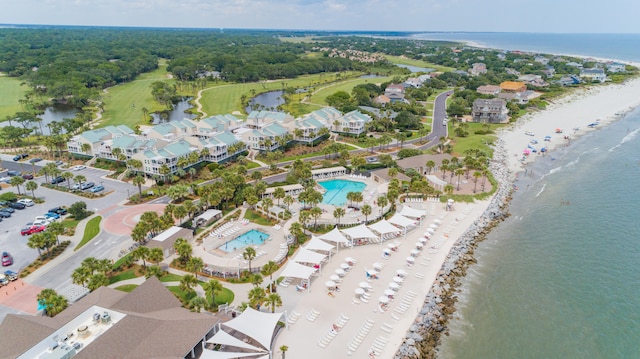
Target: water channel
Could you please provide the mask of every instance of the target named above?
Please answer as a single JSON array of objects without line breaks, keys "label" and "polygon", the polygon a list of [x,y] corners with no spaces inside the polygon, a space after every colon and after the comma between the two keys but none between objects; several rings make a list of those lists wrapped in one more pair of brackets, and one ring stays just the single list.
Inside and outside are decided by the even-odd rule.
[{"label": "water channel", "polygon": [[396,64],[396,66],[408,69],[413,73],[422,72],[429,73],[435,71],[435,69],[431,68],[418,67],[416,66],[401,64]]},{"label": "water channel", "polygon": [[194,107],[188,102],[193,98],[188,97],[174,104],[172,110],[163,112],[162,114],[158,113],[152,113],[151,116],[153,119],[151,124],[158,124],[171,121],[176,121],[181,120],[187,118],[187,119],[194,119],[198,115],[184,112]]}]

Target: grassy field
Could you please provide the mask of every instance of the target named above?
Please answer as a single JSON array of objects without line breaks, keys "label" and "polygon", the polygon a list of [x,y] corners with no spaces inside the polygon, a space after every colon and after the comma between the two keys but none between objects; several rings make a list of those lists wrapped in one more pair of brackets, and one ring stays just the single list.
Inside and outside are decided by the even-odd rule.
[{"label": "grassy field", "polygon": [[99,233],[100,229],[100,223],[102,218],[101,216],[97,216],[88,221],[87,225],[86,225],[83,237],[81,241],[74,249],[74,251],[79,249],[95,237]]},{"label": "grassy field", "polygon": [[17,112],[22,111],[22,107],[18,101],[19,100],[24,98],[24,94],[29,90],[29,87],[25,85],[20,85],[21,81],[18,79],[13,77],[9,77],[5,75],[0,75],[0,119],[3,119],[7,116],[13,115]]},{"label": "grassy field", "polygon": [[309,100],[310,103],[315,104],[325,104],[326,98],[336,92],[340,91],[344,91],[350,94],[352,89],[357,85],[369,83],[381,83],[390,81],[394,78],[390,76],[389,77],[367,78],[359,78],[355,79],[347,80],[334,84],[328,85],[324,88],[318,90],[313,94]]},{"label": "grassy field", "polygon": [[125,284],[127,285],[122,285],[115,288],[116,289],[128,293],[132,291],[139,286],[136,284]]},{"label": "grassy field", "polygon": [[455,69],[450,67],[442,66],[430,63],[420,60],[416,60],[398,56],[385,55],[386,59],[391,62],[397,64],[407,65],[419,67],[429,68],[433,68],[439,72],[448,72],[455,71]]},{"label": "grassy field", "polygon": [[[236,111],[244,112],[241,103],[241,98],[243,94],[248,98],[252,97],[252,89],[257,94],[264,92],[275,90],[281,90],[285,87],[300,88],[311,86],[323,86],[322,84],[336,80],[336,74],[333,73],[329,74],[319,74],[303,76],[293,79],[286,79],[275,81],[254,83],[236,84],[225,84],[213,87],[203,90],[201,102],[204,111],[207,115],[226,114]],[[340,74],[342,78],[358,75],[356,73],[350,72]]]},{"label": "grassy field", "polygon": [[152,98],[150,84],[156,81],[175,82],[174,80],[169,78],[166,69],[166,62],[161,60],[159,68],[151,72],[142,74],[134,81],[108,88],[108,92],[103,94],[104,109],[103,118],[99,126],[117,125],[124,124],[133,128],[139,124],[146,123],[142,110],[144,107],[150,112],[160,111],[166,108]]}]

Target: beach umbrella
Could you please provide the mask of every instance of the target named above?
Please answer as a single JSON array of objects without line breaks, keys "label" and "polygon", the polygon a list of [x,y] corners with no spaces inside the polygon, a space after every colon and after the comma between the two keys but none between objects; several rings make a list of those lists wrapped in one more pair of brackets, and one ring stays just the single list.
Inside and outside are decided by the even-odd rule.
[{"label": "beach umbrella", "polygon": [[380,302],[381,303],[385,304],[389,302],[389,300],[388,296],[381,296],[378,298]]},{"label": "beach umbrella", "polygon": [[337,275],[334,274],[330,276],[330,280],[334,281],[335,282],[340,281],[340,277]]},{"label": "beach umbrella", "polygon": [[394,291],[397,291],[399,288],[400,287],[398,283],[394,282],[390,282],[389,284],[389,288]]},{"label": "beach umbrella", "polygon": [[364,289],[360,288],[356,288],[355,291],[354,291],[357,296],[360,296],[365,293]]},{"label": "beach umbrella", "polygon": [[374,262],[372,266],[374,269],[379,271],[382,270],[383,266],[381,263],[377,262]]},{"label": "beach umbrella", "polygon": [[402,269],[398,269],[396,272],[397,275],[403,277],[407,275],[408,273]]},{"label": "beach umbrella", "polygon": [[335,288],[336,284],[335,282],[330,280],[331,281],[326,281],[325,284],[327,288]]},{"label": "beach umbrella", "polygon": [[437,229],[439,227],[435,224],[430,224],[429,228]]},{"label": "beach umbrella", "polygon": [[433,222],[437,224],[441,224],[443,222],[439,219],[434,219],[434,221]]},{"label": "beach umbrella", "polygon": [[394,296],[395,294],[395,292],[393,290],[389,289],[385,289],[384,292],[384,294],[390,297]]},{"label": "beach umbrella", "polygon": [[427,231],[428,232],[432,233],[431,234],[435,233],[435,230],[432,228],[428,228]]}]

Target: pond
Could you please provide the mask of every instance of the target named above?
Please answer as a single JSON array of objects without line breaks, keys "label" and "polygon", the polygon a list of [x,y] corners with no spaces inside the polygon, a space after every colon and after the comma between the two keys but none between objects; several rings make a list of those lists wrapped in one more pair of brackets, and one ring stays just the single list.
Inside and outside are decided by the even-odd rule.
[{"label": "pond", "polygon": [[284,91],[280,90],[271,91],[260,94],[249,100],[248,105],[245,110],[249,113],[254,110],[261,110],[278,111],[277,107],[285,103],[285,100],[281,97],[284,95]]},{"label": "pond", "polygon": [[[72,106],[65,105],[57,104],[46,108],[43,114],[38,116],[42,121],[41,126],[37,123],[31,123],[29,127],[36,128],[36,132],[40,132],[40,127],[42,127],[43,135],[49,135],[50,133],[47,125],[53,122],[62,122],[63,119],[68,118],[74,118],[76,113],[78,109]],[[10,125],[10,121],[4,121],[0,123],[0,127],[5,127]],[[16,127],[21,127],[21,124],[12,121],[12,125]]]},{"label": "pond", "polygon": [[396,64],[396,66],[408,69],[413,73],[422,72],[429,73],[435,71],[435,69],[431,68],[418,67],[416,66],[401,64]]},{"label": "pond", "polygon": [[150,114],[152,118],[152,124],[157,124],[172,121],[176,121],[186,119],[192,119],[198,115],[184,112],[194,107],[188,102],[193,98],[189,97],[188,98],[184,98],[180,101],[174,104],[172,110],[163,112],[162,114],[156,113]]},{"label": "pond", "polygon": [[361,78],[374,78],[385,77],[383,76],[382,76],[374,74],[366,74],[358,77]]}]

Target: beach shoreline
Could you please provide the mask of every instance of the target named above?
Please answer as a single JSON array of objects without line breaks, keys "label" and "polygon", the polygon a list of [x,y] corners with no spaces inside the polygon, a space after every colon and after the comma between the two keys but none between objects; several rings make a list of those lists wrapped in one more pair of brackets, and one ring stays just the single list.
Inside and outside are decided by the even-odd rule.
[{"label": "beach shoreline", "polygon": [[[455,305],[458,287],[469,266],[476,262],[474,251],[478,244],[483,241],[493,228],[509,216],[508,207],[520,172],[525,171],[527,166],[540,159],[551,156],[562,146],[570,146],[572,141],[603,126],[609,125],[640,106],[640,99],[633,95],[640,93],[640,78],[634,78],[623,83],[589,87],[560,98],[547,109],[526,115],[498,134],[498,138],[494,144],[494,158],[491,163],[491,171],[498,184],[498,189],[487,208],[467,231],[457,239],[425,299],[423,307],[394,358],[431,358],[436,356],[441,335],[447,332],[447,324],[456,310]],[[522,161],[521,152],[533,138],[525,133],[533,131],[536,135],[549,132],[555,136],[549,141],[543,141],[549,147],[544,155],[529,155]],[[562,133],[555,134],[555,128],[562,128]],[[600,124],[590,127],[586,126],[596,121]]]}]

